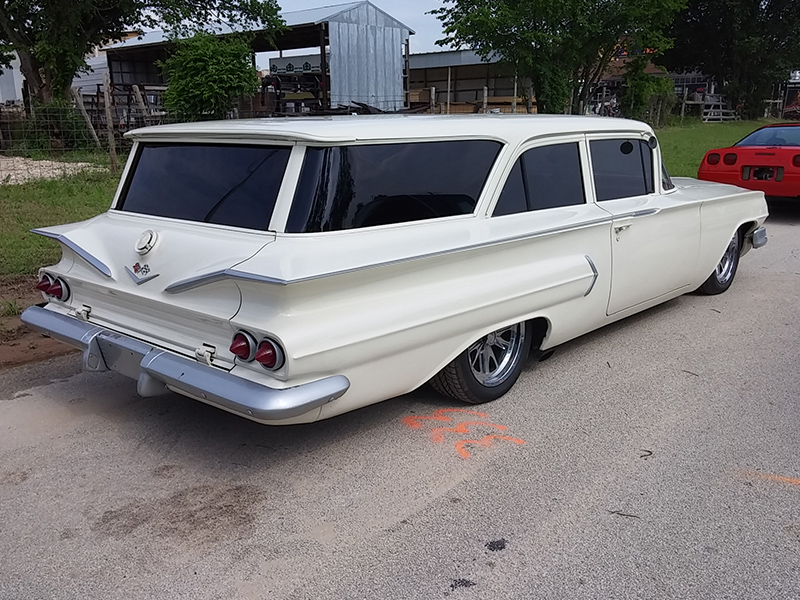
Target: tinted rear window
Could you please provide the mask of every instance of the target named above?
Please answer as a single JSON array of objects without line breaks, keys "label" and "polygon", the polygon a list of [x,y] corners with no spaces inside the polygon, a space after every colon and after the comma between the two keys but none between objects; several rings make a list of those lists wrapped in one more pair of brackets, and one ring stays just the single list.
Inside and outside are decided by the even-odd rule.
[{"label": "tinted rear window", "polygon": [[125,211],[172,218],[262,230],[268,228],[290,152],[289,147],[179,144],[142,144],[139,148],[132,171],[117,209]]},{"label": "tinted rear window", "polygon": [[800,127],[796,126],[788,127],[767,127],[757,130],[735,144],[737,146],[800,146]]},{"label": "tinted rear window", "polygon": [[501,143],[481,140],[369,145],[320,148],[308,148],[286,229],[290,233],[332,231],[390,224],[472,213],[490,170],[499,152]]}]

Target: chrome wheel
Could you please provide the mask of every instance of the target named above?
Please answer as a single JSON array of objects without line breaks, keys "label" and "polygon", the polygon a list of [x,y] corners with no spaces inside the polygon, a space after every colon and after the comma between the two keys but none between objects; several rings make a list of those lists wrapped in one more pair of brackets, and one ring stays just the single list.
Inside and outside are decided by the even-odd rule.
[{"label": "chrome wheel", "polygon": [[724,285],[728,283],[733,277],[735,273],[739,255],[739,237],[738,232],[732,238],[729,244],[715,270],[715,276],[719,284]]},{"label": "chrome wheel", "polygon": [[468,348],[467,357],[473,375],[480,384],[487,387],[495,387],[502,384],[511,373],[515,371],[523,353],[525,338],[525,329],[524,324],[517,324],[498,330],[483,337]]}]

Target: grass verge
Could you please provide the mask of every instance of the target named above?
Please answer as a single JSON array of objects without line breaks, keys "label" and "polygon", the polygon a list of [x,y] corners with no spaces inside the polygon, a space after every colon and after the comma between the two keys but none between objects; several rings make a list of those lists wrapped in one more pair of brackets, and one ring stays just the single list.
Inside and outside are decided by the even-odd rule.
[{"label": "grass verge", "polygon": [[56,262],[61,254],[58,244],[40,236],[30,233],[29,229],[83,220],[101,213],[109,207],[120,176],[97,170],[81,172],[75,175],[58,179],[35,181],[17,185],[0,185],[0,214],[4,215],[0,223],[0,276],[35,274],[39,267]]},{"label": "grass verge", "polygon": [[704,123],[696,118],[681,125],[664,128],[656,132],[662,149],[662,155],[668,170],[672,176],[696,177],[698,168],[706,151],[713,148],[727,147],[738,141],[757,128],[774,121],[763,120],[751,121],[737,121],[718,123]]}]

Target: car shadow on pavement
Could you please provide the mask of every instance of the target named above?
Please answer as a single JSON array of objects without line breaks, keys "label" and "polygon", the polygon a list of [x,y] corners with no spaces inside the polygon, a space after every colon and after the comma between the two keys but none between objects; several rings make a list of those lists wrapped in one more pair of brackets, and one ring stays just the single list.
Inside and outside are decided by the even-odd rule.
[{"label": "car shadow on pavement", "polygon": [[800,198],[783,198],[769,197],[767,200],[768,203],[769,215],[767,222],[768,233],[770,232],[768,227],[770,223],[778,223],[792,225],[800,223]]}]

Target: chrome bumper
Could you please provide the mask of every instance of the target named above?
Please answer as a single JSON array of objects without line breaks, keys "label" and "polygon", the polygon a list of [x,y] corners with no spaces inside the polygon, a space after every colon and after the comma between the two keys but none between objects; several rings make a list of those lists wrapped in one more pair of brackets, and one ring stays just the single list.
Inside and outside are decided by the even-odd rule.
[{"label": "chrome bumper", "polygon": [[206,365],[99,326],[39,307],[30,307],[22,313],[21,319],[26,325],[83,351],[83,368],[88,371],[112,370],[137,380],[137,392],[144,397],[158,396],[171,390],[257,421],[275,421],[298,416],[341,397],[349,387],[349,380],[342,374],[285,389],[275,389],[235,376],[224,370]]},{"label": "chrome bumper", "polygon": [[753,231],[752,236],[752,244],[753,248],[758,248],[762,247],[766,244],[768,240],[766,230],[764,227],[760,227]]}]

